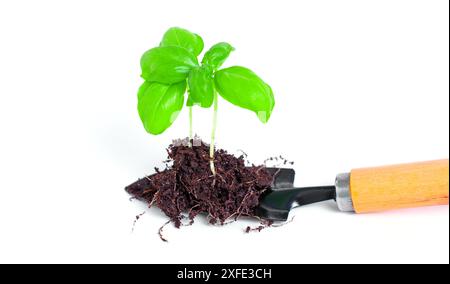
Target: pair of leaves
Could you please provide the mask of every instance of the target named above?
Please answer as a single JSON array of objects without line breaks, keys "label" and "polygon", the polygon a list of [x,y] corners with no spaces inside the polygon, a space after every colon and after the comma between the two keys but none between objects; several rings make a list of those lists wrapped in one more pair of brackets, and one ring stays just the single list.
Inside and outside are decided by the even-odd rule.
[{"label": "pair of leaves", "polygon": [[205,108],[209,108],[212,106],[214,99],[214,85],[213,72],[217,70],[223,63],[234,49],[229,43],[222,42],[212,46],[205,54],[202,60],[202,66],[192,69],[188,77],[189,95],[187,105],[190,106],[197,105]]},{"label": "pair of leaves", "polygon": [[142,72],[141,76],[147,81],[152,82],[157,82],[167,84],[172,84],[180,82],[186,79],[191,69],[192,69],[198,66],[197,56],[202,52],[204,45],[202,38],[196,34],[184,29],[174,27],[169,29],[164,35],[159,47],[152,48],[143,54],[140,61]]},{"label": "pair of leaves", "polygon": [[211,70],[202,66],[191,70],[188,79],[190,95],[188,101],[188,107],[196,104],[206,108],[211,107],[214,97],[215,90],[226,100],[233,104],[242,108],[250,110],[256,113],[261,122],[267,123],[270,117],[275,104],[274,96],[271,87],[267,84],[252,71],[244,67],[236,66],[220,70],[215,73],[213,78]]},{"label": "pair of leaves", "polygon": [[143,54],[141,61],[142,76],[146,81],[153,82],[157,82],[167,84],[172,84],[180,82],[186,79],[191,69],[199,65],[198,62],[197,57],[203,49],[203,41],[201,37],[184,29],[178,28],[170,28],[164,35],[159,47],[152,48]]},{"label": "pair of leaves", "polygon": [[141,86],[138,92],[138,111],[142,122],[147,132],[155,135],[163,133],[176,119],[184,104],[184,94],[186,91],[186,79],[191,70],[199,66],[197,56],[202,52],[204,44],[201,37],[184,29],[174,27],[169,29],[164,35],[159,47],[152,48],[143,54],[140,61],[142,72],[141,77],[146,80]]},{"label": "pair of leaves", "polygon": [[202,66],[191,70],[188,79],[189,89],[190,95],[188,101],[188,107],[196,104],[206,108],[212,107],[215,90],[226,100],[235,105],[252,111],[256,113],[261,122],[267,123],[275,105],[274,95],[271,87],[253,72],[245,67],[235,66],[217,71],[228,57],[234,49],[230,44],[223,42],[211,47],[205,54],[202,60]]}]

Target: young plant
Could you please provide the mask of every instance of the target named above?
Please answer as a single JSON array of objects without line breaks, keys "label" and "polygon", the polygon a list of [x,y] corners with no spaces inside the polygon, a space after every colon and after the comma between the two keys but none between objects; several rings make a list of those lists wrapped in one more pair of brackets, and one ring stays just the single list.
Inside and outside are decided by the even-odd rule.
[{"label": "young plant", "polygon": [[203,50],[204,44],[201,36],[184,29],[175,27],[169,29],[164,35],[160,45],[145,52],[141,58],[142,77],[145,81],[138,90],[138,111],[146,132],[156,135],[163,133],[175,121],[182,109],[185,101],[186,89],[188,93],[186,104],[189,108],[190,126],[190,138],[192,138],[192,107],[197,106],[204,108],[213,107],[213,115],[210,151],[210,159],[211,171],[215,176],[214,151],[218,106],[218,95],[236,106],[255,112],[261,122],[267,123],[270,117],[275,104],[274,96],[271,87],[253,72],[245,67],[235,66],[223,69],[219,69],[234,49],[230,44],[223,42],[213,45],[204,55],[200,65],[197,58]]}]

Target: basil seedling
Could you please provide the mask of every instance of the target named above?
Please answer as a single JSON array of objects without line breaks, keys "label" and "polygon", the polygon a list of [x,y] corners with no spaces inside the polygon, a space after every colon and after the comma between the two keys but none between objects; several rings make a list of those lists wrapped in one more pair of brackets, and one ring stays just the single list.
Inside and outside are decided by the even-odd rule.
[{"label": "basil seedling", "polygon": [[200,65],[197,57],[201,54],[204,44],[200,36],[185,29],[174,27],[165,32],[160,45],[145,52],[141,58],[142,77],[145,81],[141,86],[138,92],[138,112],[146,131],[157,136],[169,128],[178,116],[184,104],[186,89],[188,93],[186,104],[189,108],[190,137],[192,140],[192,106],[199,106],[203,108],[209,108],[213,106],[213,122],[210,151],[211,161],[211,171],[215,176],[214,155],[214,149],[218,107],[218,95],[235,105],[254,112],[262,123],[267,123],[275,105],[274,96],[271,87],[252,71],[244,67],[236,66],[223,69],[219,69],[234,49],[230,44],[223,42],[213,45],[204,55]]}]

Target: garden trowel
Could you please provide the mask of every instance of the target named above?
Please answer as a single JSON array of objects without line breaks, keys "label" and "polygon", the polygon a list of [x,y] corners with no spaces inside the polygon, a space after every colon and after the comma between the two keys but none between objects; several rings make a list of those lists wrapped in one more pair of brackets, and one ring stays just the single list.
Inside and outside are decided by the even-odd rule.
[{"label": "garden trowel", "polygon": [[276,176],[271,189],[264,194],[256,213],[262,218],[275,221],[287,221],[290,210],[296,207],[328,200],[335,200],[340,211],[362,213],[412,207],[435,205],[449,205],[449,159],[432,161],[370,168],[355,169],[348,173],[338,174],[334,185],[328,186],[297,188],[293,187],[295,172],[291,169],[278,169],[272,168],[268,170]]}]

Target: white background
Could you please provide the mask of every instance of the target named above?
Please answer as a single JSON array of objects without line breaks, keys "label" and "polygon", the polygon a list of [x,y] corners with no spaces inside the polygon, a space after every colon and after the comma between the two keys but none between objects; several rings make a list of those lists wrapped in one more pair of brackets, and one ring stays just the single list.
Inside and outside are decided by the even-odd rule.
[{"label": "white background", "polygon": [[[164,149],[172,139],[187,136],[188,119],[186,109],[168,132],[157,137],[145,133],[136,110],[136,91],[141,82],[139,60],[144,51],[158,44],[163,32],[170,26],[180,26],[201,34],[207,47],[219,41],[227,41],[237,48],[225,65],[241,65],[251,68],[273,87],[277,104],[269,124],[262,126],[254,114],[220,102],[217,144],[233,152],[244,148],[255,163],[261,163],[266,157],[281,154],[296,162],[296,186],[332,184],[337,173],[359,167],[445,158],[449,157],[449,1],[166,1],[1,1],[0,3],[0,262],[46,262],[241,263],[449,263],[449,210],[447,206],[362,215],[340,213],[333,202],[294,209],[295,221],[285,227],[268,229],[260,233],[244,234],[242,229],[256,222],[243,221],[224,227],[210,227],[200,217],[193,226],[179,230],[168,226],[165,233],[170,243],[161,242],[155,232],[167,219],[158,209],[148,210],[131,234],[133,217],[146,209],[144,204],[129,201],[123,187],[153,170],[165,157]],[[195,131],[209,141],[211,110],[195,110]]]}]

